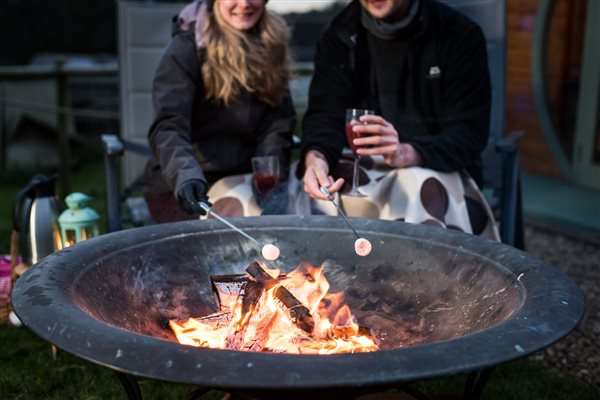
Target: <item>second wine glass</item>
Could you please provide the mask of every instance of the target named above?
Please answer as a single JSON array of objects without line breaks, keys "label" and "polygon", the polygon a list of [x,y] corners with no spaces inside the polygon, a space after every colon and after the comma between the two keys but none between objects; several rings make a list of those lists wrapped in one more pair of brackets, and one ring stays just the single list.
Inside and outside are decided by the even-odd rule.
[{"label": "second wine glass", "polygon": [[358,190],[359,172],[359,165],[360,157],[357,153],[357,146],[354,146],[353,139],[358,138],[362,135],[352,129],[356,124],[361,124],[360,117],[364,115],[374,115],[374,111],[366,109],[353,109],[346,109],[345,128],[346,137],[354,155],[354,160],[352,186],[350,192],[346,193],[347,196],[360,197],[366,196]]},{"label": "second wine glass", "polygon": [[279,181],[280,175],[280,165],[278,156],[263,156],[259,157],[253,157],[251,160],[253,173],[252,176],[253,183],[258,193],[264,196],[270,193],[276,186]]}]

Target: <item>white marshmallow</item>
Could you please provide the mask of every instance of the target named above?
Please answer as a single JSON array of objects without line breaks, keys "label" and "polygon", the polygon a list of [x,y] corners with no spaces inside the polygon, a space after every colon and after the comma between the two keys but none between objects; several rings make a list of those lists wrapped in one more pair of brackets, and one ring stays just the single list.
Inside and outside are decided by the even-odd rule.
[{"label": "white marshmallow", "polygon": [[356,254],[360,256],[368,256],[370,253],[372,249],[372,245],[371,244],[367,239],[363,238],[358,238],[355,242],[354,246]]},{"label": "white marshmallow", "polygon": [[276,246],[271,244],[266,244],[268,245],[264,245],[261,251],[262,255],[266,260],[272,261],[277,260],[280,254],[280,250]]}]

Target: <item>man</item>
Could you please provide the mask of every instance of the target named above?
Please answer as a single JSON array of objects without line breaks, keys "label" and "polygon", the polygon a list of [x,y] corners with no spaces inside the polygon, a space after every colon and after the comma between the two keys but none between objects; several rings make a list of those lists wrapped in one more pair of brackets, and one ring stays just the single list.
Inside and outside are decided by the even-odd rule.
[{"label": "man", "polygon": [[[376,164],[361,170],[361,191],[367,195],[366,201],[374,203],[379,211],[365,216],[429,223],[427,216],[437,225],[449,227],[447,209],[453,205],[440,205],[447,213],[433,212],[430,204],[421,204],[425,209],[418,218],[410,216],[410,196],[424,197],[422,184],[432,178],[440,181],[446,194],[439,201],[447,203],[455,190],[465,191],[471,176],[479,185],[482,181],[480,155],[487,142],[489,124],[491,96],[485,41],[480,27],[461,14],[434,0],[354,0],[334,18],[319,41],[315,58],[315,71],[309,94],[309,106],[304,118],[300,164],[297,172],[303,179],[305,192],[314,199],[325,199],[318,186],[326,186],[332,194],[342,190],[348,177],[342,158],[342,148],[348,144],[344,135],[344,111],[349,108],[375,109],[375,115],[361,117],[362,124],[353,127],[355,132],[367,135],[354,140],[359,156]],[[402,200],[391,193],[398,193],[397,187],[416,180],[407,176],[408,171],[419,176],[417,185]],[[477,187],[473,196],[487,219],[492,217]],[[460,229],[477,233],[478,228],[459,225]],[[464,215],[465,201],[455,211]],[[489,231],[495,231],[492,220],[478,225],[491,223]],[[390,205],[397,210],[390,214]],[[399,192],[408,193],[406,187]],[[452,221],[462,218],[455,215]]]}]

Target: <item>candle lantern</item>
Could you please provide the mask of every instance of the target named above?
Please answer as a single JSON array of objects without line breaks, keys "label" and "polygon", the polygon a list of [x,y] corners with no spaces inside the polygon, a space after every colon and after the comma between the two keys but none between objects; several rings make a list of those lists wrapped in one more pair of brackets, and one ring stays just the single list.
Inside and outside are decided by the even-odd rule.
[{"label": "candle lantern", "polygon": [[65,198],[68,208],[59,217],[58,221],[61,228],[61,235],[63,244],[63,248],[70,246],[76,243],[99,235],[98,223],[100,218],[97,212],[91,208],[87,207],[91,198],[84,193],[76,192],[70,194]]}]

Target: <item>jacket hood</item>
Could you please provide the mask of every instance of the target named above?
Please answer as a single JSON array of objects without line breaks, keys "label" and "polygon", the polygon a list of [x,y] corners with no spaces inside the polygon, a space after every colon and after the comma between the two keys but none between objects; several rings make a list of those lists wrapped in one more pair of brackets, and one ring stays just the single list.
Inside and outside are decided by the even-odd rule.
[{"label": "jacket hood", "polygon": [[178,15],[174,16],[172,20],[172,25],[171,36],[173,37],[179,34],[185,33],[190,31],[194,32],[196,47],[200,48],[204,47],[204,42],[202,36],[202,28],[204,23],[208,17],[209,7],[212,8],[213,0],[196,0],[183,8]]},{"label": "jacket hood", "polygon": [[[204,42],[202,36],[202,29],[204,24],[208,17],[208,13],[212,12],[215,0],[195,0],[182,9],[179,14],[173,17],[171,35],[173,37],[179,34],[193,30],[195,35],[195,40],[197,48],[201,48],[204,47]],[[265,0],[265,4],[269,1]]]}]

